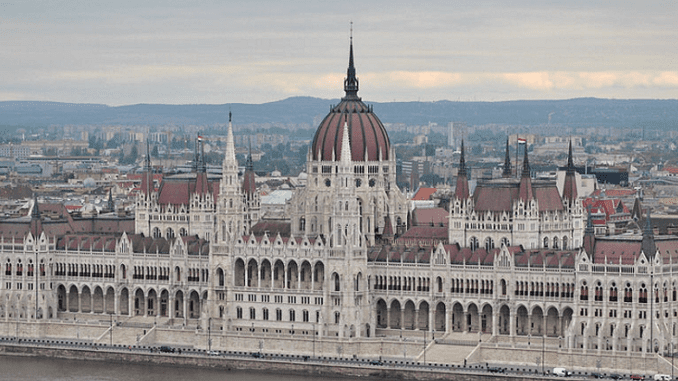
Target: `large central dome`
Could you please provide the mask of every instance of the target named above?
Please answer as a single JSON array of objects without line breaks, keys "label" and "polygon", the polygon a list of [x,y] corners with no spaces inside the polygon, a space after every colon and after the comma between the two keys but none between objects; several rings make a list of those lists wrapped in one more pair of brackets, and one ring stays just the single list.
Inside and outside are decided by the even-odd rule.
[{"label": "large central dome", "polygon": [[382,123],[369,106],[362,102],[358,94],[358,79],[356,78],[353,60],[353,49],[351,41],[350,48],[349,65],[344,83],[345,96],[338,105],[333,108],[321,123],[316,132],[312,146],[312,159],[316,161],[339,161],[341,157],[341,151],[343,136],[343,128],[346,123],[348,127],[351,150],[352,161],[369,161],[388,160],[390,152],[390,141]]}]

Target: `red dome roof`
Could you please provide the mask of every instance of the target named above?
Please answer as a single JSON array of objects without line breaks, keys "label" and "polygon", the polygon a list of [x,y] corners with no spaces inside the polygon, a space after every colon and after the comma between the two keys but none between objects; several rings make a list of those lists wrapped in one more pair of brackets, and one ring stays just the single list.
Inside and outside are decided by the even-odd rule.
[{"label": "red dome roof", "polygon": [[378,161],[379,159],[388,160],[390,152],[390,142],[383,124],[367,105],[357,96],[358,84],[353,63],[353,50],[351,42],[350,51],[349,66],[344,84],[346,95],[338,105],[334,107],[321,123],[316,132],[312,146],[312,159],[324,161],[340,160],[343,135],[344,123],[348,124],[352,161]]}]

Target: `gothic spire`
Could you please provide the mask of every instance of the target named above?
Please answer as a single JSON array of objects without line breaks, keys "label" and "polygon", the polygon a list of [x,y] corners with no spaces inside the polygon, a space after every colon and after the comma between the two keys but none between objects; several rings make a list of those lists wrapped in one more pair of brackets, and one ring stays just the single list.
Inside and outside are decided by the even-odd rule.
[{"label": "gothic spire", "polygon": [[352,40],[352,21],[351,23],[350,42],[349,65],[347,71],[347,76],[344,82],[344,88],[346,95],[344,99],[359,99],[357,93],[359,88],[359,84],[358,80],[356,76],[356,71],[354,65],[353,47]]},{"label": "gothic spire", "polygon": [[567,172],[570,173],[574,173],[575,170],[573,162],[572,146],[572,142],[570,139],[569,146],[568,158],[567,167]]},{"label": "gothic spire", "polygon": [[109,195],[107,205],[108,210],[111,211],[115,211],[115,203],[112,197],[112,189],[113,188],[109,189]]},{"label": "gothic spire", "polygon": [[527,144],[525,144],[524,153],[524,157],[522,171],[521,177],[530,177],[530,167],[528,157]]},{"label": "gothic spire", "polygon": [[31,215],[32,220],[33,219],[39,219],[40,217],[39,207],[38,206],[37,193],[34,192],[34,198],[33,207]]},{"label": "gothic spire", "polygon": [[512,169],[511,164],[509,150],[509,141],[507,136],[506,143],[505,160],[502,175],[503,178],[510,178],[512,173]]},{"label": "gothic spire", "polygon": [[641,249],[649,259],[655,258],[656,250],[656,246],[654,237],[654,233],[650,216],[650,211],[648,207],[645,227],[644,227],[642,236]]},{"label": "gothic spire", "polygon": [[464,152],[464,143],[462,139],[461,146],[461,153],[460,157],[459,168],[457,176],[457,181],[455,191],[455,198],[462,200],[466,200],[470,195],[467,176],[465,161]]},{"label": "gothic spire", "polygon": [[572,142],[570,139],[569,147],[568,160],[566,172],[563,189],[563,198],[568,200],[571,202],[575,200],[578,195],[576,182],[575,171],[572,155]]},{"label": "gothic spire", "polygon": [[465,160],[464,142],[462,138],[461,146],[461,150],[459,166],[458,176],[463,175],[463,176],[467,176],[465,161]]}]

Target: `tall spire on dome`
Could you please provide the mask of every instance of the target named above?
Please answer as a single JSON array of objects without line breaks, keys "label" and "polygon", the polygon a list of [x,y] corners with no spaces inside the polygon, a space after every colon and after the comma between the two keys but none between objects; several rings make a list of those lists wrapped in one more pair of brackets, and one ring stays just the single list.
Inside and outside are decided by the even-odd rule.
[{"label": "tall spire on dome", "polygon": [[344,82],[344,88],[346,95],[344,99],[360,99],[357,94],[359,88],[359,84],[358,80],[356,76],[356,71],[354,66],[354,62],[352,38],[352,23],[351,21],[350,36],[350,42],[349,65],[347,71],[347,77]]},{"label": "tall spire on dome", "polygon": [[506,143],[505,161],[503,170],[502,175],[503,178],[510,178],[512,173],[512,169],[511,164],[509,152],[509,141],[507,136]]}]

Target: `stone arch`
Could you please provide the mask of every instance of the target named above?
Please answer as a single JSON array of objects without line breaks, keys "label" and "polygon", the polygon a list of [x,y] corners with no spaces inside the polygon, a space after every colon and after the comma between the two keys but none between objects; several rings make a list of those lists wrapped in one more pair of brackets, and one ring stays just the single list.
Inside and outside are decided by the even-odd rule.
[{"label": "stone arch", "polygon": [[321,261],[317,261],[314,265],[313,275],[314,279],[314,290],[323,290],[324,278],[324,263]]},{"label": "stone arch", "polygon": [[143,291],[141,288],[137,288],[134,293],[134,316],[141,316],[145,315],[146,311],[146,303],[145,296]]},{"label": "stone arch", "polygon": [[169,294],[168,290],[164,289],[163,289],[160,294],[159,303],[159,316],[166,317],[168,317],[169,312]]},{"label": "stone arch", "polygon": [[391,301],[390,315],[389,318],[389,328],[394,329],[401,329],[401,306],[400,302],[396,299]]},{"label": "stone arch", "polygon": [[237,258],[235,262],[234,271],[234,282],[236,287],[244,287],[245,285],[245,267],[244,262],[242,258]]},{"label": "stone arch", "polygon": [[286,288],[291,289],[298,289],[299,273],[299,269],[296,261],[290,260],[287,265],[287,283]]},{"label": "stone arch", "polygon": [[200,297],[197,291],[193,290],[190,294],[188,302],[188,312],[189,318],[200,318],[200,310],[201,308]]},{"label": "stone arch", "polygon": [[481,332],[486,333],[492,333],[493,321],[493,309],[491,304],[487,303],[483,305],[480,317],[480,328]]},{"label": "stone arch", "polygon": [[522,305],[518,305],[516,312],[516,335],[526,335],[530,332],[530,328],[528,324],[529,320],[528,310],[527,310],[526,306]]},{"label": "stone arch", "polygon": [[79,293],[77,288],[75,285],[71,285],[69,289],[68,296],[67,301],[68,299],[68,312],[80,312],[79,309],[79,301],[80,303]]},{"label": "stone arch", "polygon": [[112,314],[116,313],[115,308],[115,292],[114,288],[109,286],[106,290],[106,293],[104,297],[104,309],[105,309],[104,313],[108,314]]},{"label": "stone arch", "polygon": [[404,329],[413,330],[415,329],[416,319],[416,314],[414,302],[411,300],[406,300],[404,308],[404,314],[403,327]]},{"label": "stone arch", "polygon": [[419,305],[419,310],[418,321],[419,327],[417,327],[421,330],[429,330],[429,303],[426,301],[422,301]]},{"label": "stone arch", "polygon": [[434,325],[433,329],[439,331],[446,332],[446,307],[445,303],[441,301],[441,302],[437,303],[436,305],[434,319]]},{"label": "stone arch", "polygon": [[510,308],[506,304],[502,304],[500,308],[499,313],[498,330],[499,334],[506,335],[510,335]]},{"label": "stone arch", "polygon": [[299,275],[300,281],[300,285],[302,290],[311,290],[313,282],[312,277],[312,269],[308,260],[304,260],[301,265]]},{"label": "stone arch", "polygon": [[67,294],[65,286],[61,284],[60,283],[57,287],[57,311],[61,312],[65,312],[67,309]]},{"label": "stone arch", "polygon": [[532,308],[531,319],[531,329],[530,334],[533,336],[542,335],[544,334],[543,319],[544,313],[542,307],[537,305]]},{"label": "stone arch", "polygon": [[148,295],[146,301],[146,315],[150,316],[154,316],[158,315],[158,298],[155,289],[150,289],[147,293]]},{"label": "stone arch", "polygon": [[184,295],[183,291],[179,290],[175,293],[174,301],[174,305],[172,306],[173,312],[173,317],[178,318],[183,318],[184,316]]},{"label": "stone arch", "polygon": [[282,261],[280,260],[276,260],[275,263],[273,270],[273,276],[274,288],[284,288],[285,286],[285,267]]},{"label": "stone arch", "polygon": [[261,261],[259,277],[260,281],[260,287],[265,288],[270,288],[272,283],[271,284],[271,280],[272,270],[271,263],[268,259],[264,259]]},{"label": "stone arch", "polygon": [[387,328],[388,324],[388,311],[386,303],[382,298],[378,299],[376,304],[376,308],[377,328]]},{"label": "stone arch", "polygon": [[561,329],[559,326],[559,316],[558,309],[554,306],[552,306],[547,308],[545,333],[547,337],[557,337],[561,335]]},{"label": "stone arch", "polygon": [[124,315],[131,315],[131,311],[129,309],[129,290],[125,287],[121,290],[119,298],[119,314]]},{"label": "stone arch", "polygon": [[99,314],[104,313],[104,305],[105,303],[103,291],[101,287],[100,286],[96,286],[94,290],[93,297],[93,312]]},{"label": "stone arch", "polygon": [[452,315],[451,319],[452,319],[451,325],[453,331],[461,332],[466,331],[466,320],[464,317],[464,308],[461,303],[455,302],[452,307]]},{"label": "stone arch", "polygon": [[220,267],[218,267],[217,270],[217,283],[219,287],[224,287],[225,285],[225,278],[223,269]]},{"label": "stone arch", "polygon": [[256,259],[252,258],[247,262],[247,269],[246,278],[247,282],[246,287],[258,287],[258,263]]}]

